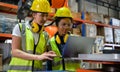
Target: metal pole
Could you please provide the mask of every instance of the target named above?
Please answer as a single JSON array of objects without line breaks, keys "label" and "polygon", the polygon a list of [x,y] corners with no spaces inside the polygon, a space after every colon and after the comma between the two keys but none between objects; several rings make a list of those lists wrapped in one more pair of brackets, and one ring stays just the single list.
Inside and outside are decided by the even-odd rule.
[{"label": "metal pole", "polygon": [[78,12],[80,12],[85,11],[85,7],[84,2],[86,0],[78,0]]}]

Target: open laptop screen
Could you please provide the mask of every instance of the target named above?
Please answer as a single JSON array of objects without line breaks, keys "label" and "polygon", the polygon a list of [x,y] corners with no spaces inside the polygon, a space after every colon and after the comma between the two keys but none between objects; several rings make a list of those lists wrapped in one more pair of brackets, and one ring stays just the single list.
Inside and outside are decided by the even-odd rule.
[{"label": "open laptop screen", "polygon": [[94,45],[95,39],[96,38],[87,37],[73,36],[69,36],[69,37],[64,47],[63,53],[63,57],[67,58],[65,57],[69,58],[67,57],[78,57],[78,54],[90,54],[92,51],[92,46]]}]

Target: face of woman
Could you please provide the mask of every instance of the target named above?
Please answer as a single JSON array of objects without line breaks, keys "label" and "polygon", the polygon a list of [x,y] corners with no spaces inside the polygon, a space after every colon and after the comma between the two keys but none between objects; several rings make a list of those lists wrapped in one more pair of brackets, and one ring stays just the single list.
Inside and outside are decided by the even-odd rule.
[{"label": "face of woman", "polygon": [[48,13],[35,13],[33,14],[34,20],[33,21],[38,24],[41,25],[45,25],[43,24],[47,21],[48,15]]},{"label": "face of woman", "polygon": [[68,30],[69,32],[72,27],[72,23],[70,19],[68,18],[64,18],[63,20],[62,18],[58,24],[58,32],[60,36],[63,36],[68,33]]}]

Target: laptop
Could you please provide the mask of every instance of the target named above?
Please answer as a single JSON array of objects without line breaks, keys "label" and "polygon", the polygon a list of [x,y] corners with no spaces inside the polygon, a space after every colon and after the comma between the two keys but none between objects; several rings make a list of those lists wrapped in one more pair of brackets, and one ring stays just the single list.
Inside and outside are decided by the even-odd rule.
[{"label": "laptop", "polygon": [[74,36],[69,36],[67,41],[64,47],[63,52],[63,57],[66,58],[74,57],[78,57],[78,54],[90,54],[92,51],[92,47],[95,43],[95,38],[88,37]]}]

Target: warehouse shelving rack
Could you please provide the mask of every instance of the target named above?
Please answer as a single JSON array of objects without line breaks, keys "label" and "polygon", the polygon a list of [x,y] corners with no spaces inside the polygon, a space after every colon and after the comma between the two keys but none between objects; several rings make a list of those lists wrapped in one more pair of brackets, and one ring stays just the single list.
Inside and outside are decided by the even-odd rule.
[{"label": "warehouse shelving rack", "polygon": [[0,6],[7,7],[8,8],[17,9],[19,7],[15,5],[2,2],[0,2]]},{"label": "warehouse shelving rack", "polygon": [[10,34],[4,33],[0,33],[0,42],[4,42],[4,40],[9,39],[13,38],[12,37],[12,35]]},{"label": "warehouse shelving rack", "polygon": [[[19,6],[11,4],[0,2],[0,8],[1,6],[0,11],[1,12],[12,14],[16,14],[16,12],[18,7]],[[82,20],[79,18],[74,18],[74,21],[79,21],[77,22],[84,23],[95,24],[97,26],[108,27],[118,29],[120,29],[120,27],[118,26],[114,26],[106,24],[99,23],[91,21],[86,20]],[[7,38],[11,38],[11,34],[0,33],[0,38],[3,37]],[[2,10],[1,11],[2,7],[9,8],[7,9],[12,9],[16,10],[16,11],[13,12],[9,11]],[[53,16],[55,14],[51,13],[50,12],[50,16]]]}]

